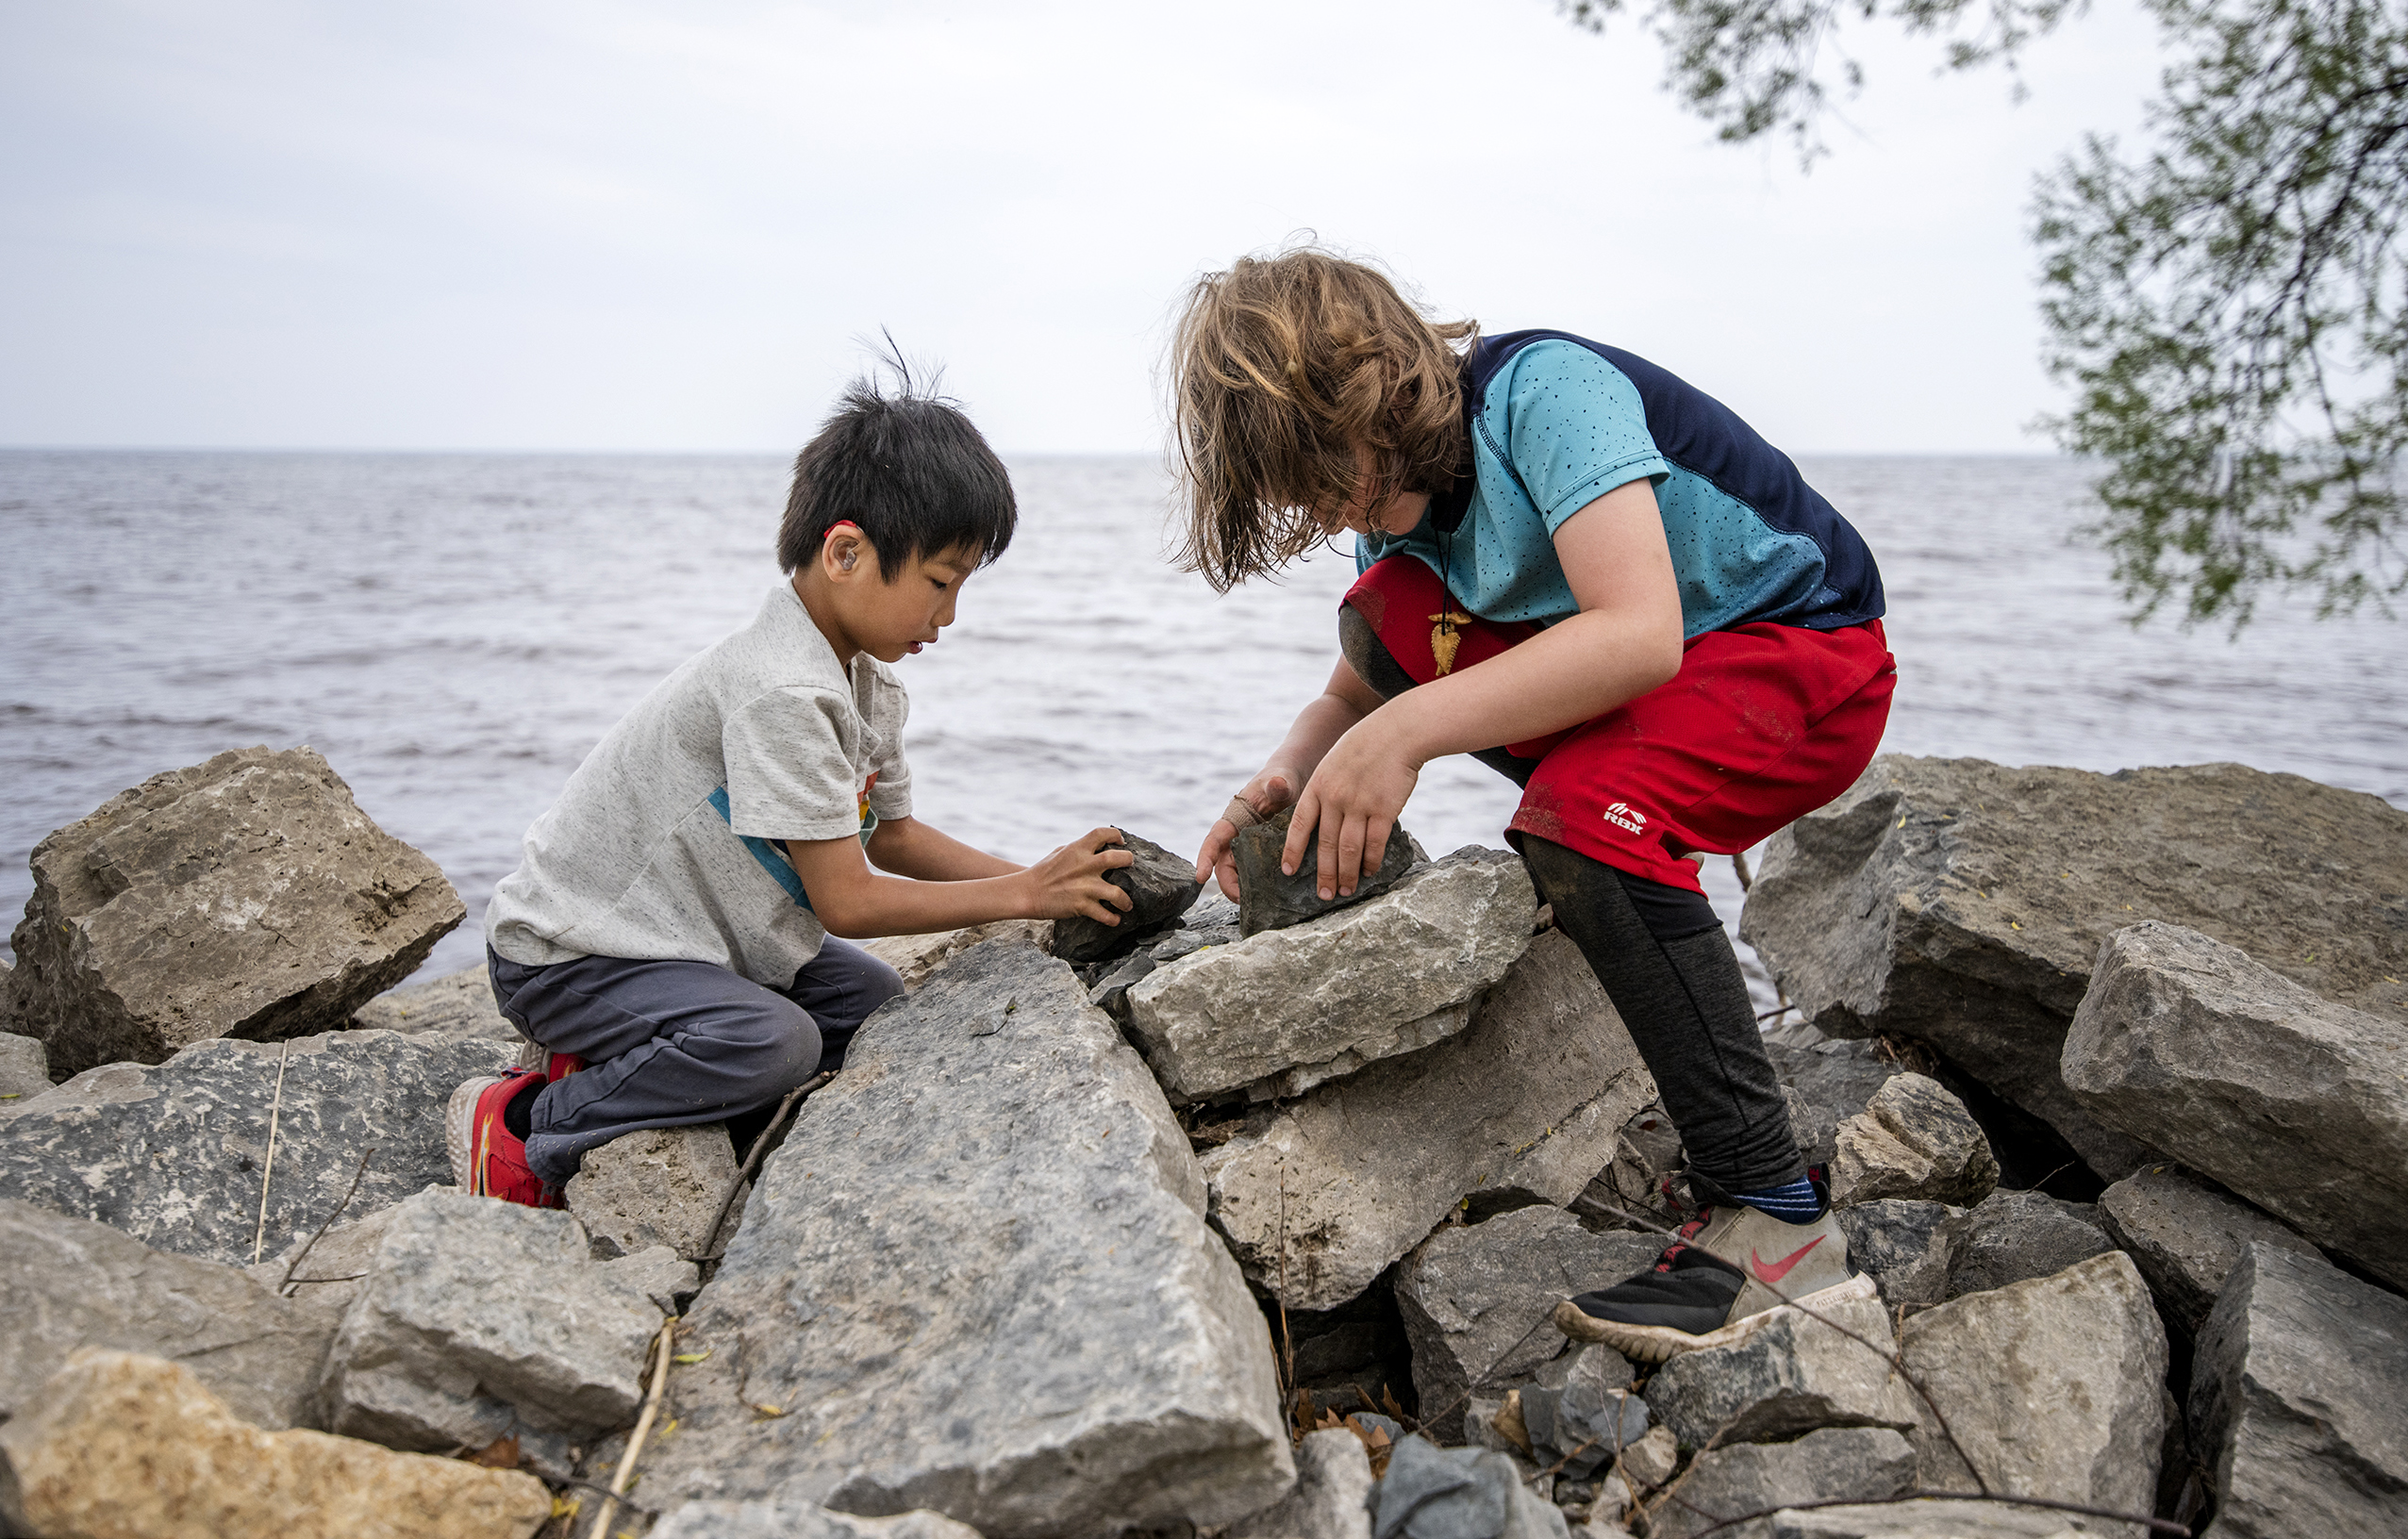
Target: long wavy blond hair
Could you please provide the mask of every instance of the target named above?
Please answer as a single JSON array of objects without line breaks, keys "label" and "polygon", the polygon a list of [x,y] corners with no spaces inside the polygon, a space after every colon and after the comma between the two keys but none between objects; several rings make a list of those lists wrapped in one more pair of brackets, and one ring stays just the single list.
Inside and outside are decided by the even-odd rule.
[{"label": "long wavy blond hair", "polygon": [[[1476,322],[1433,322],[1379,270],[1304,245],[1267,257],[1247,257],[1200,279],[1187,294],[1171,349],[1170,374],[1175,448],[1187,520],[1177,559],[1221,592],[1251,576],[1272,574],[1327,537],[1314,510],[1334,512],[1359,495],[1374,508],[1400,492],[1443,489],[1465,455],[1460,354],[1477,340]],[[1369,450],[1369,479],[1357,469],[1356,447]]]}]

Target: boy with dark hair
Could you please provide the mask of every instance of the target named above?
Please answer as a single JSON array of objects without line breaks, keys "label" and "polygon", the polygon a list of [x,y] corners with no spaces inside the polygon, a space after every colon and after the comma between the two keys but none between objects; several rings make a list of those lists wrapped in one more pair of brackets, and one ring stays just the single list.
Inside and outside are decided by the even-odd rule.
[{"label": "boy with dark hair", "polygon": [[772,590],[756,620],[685,664],[638,703],[595,747],[525,837],[523,865],[498,885],[487,917],[490,974],[502,1013],[549,1057],[549,1067],[468,1081],[452,1096],[446,1139],[462,1190],[548,1207],[588,1150],[631,1131],[724,1120],[771,1103],[822,1069],[839,1067],[855,1028],[902,986],[893,970],[844,938],[941,931],[1005,918],[1084,916],[1114,923],[1129,902],[1103,874],[1134,859],[1112,828],[1097,829],[1026,869],[961,844],[911,815],[910,775],[901,742],[908,701],[891,664],[937,641],[969,576],[1005,550],[1017,520],[1007,472],[955,403],[915,392],[906,373],[896,394],[857,383],[798,457],[776,550],[789,579]]},{"label": "boy with dark hair", "polygon": [[1277,566],[1341,529],[1356,533],[1359,577],[1339,609],[1340,659],[1328,684],[1211,831],[1198,863],[1235,896],[1234,833],[1293,803],[1284,869],[1317,856],[1320,896],[1351,891],[1433,755],[1470,752],[1524,788],[1507,835],[1628,1027],[1684,1139],[1692,1188],[1709,1207],[1648,1274],[1561,1302],[1553,1318],[1566,1332],[1652,1362],[1742,1332],[1781,1297],[1855,1288],[1823,1183],[1803,1165],[1735,955],[1687,856],[1741,852],[1851,786],[1878,747],[1895,681],[1879,576],[1865,542],[1781,454],[1713,398],[1640,357],[1562,332],[1532,331],[1482,339],[1470,323],[1434,323],[1372,269],[1307,248],[1206,276],[1191,291],[1174,347],[1174,410],[1191,498],[1187,560],[1221,588]]}]

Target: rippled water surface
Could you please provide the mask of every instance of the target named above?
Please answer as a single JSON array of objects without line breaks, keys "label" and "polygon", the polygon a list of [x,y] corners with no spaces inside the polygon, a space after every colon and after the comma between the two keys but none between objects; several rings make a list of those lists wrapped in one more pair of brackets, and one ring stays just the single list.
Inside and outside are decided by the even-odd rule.
[{"label": "rippled water surface", "polygon": [[[33,842],[148,775],[248,744],[310,744],[327,756],[380,824],[436,857],[468,901],[472,918],[429,962],[444,971],[476,960],[474,923],[523,831],[609,723],[679,661],[751,618],[777,573],[771,553],[785,472],[773,457],[1,453],[0,464],[0,915],[23,910]],[[1189,850],[1331,667],[1334,609],[1352,563],[1324,554],[1286,581],[1220,598],[1161,559],[1163,480],[1149,459],[1017,460],[1022,531],[1003,562],[970,580],[945,641],[902,666],[914,696],[910,746],[920,815],[967,840],[1022,860],[1104,821]],[[2046,457],[1804,459],[1807,476],[1865,532],[1884,568],[1901,676],[1887,748],[2099,769],[2232,759],[2408,802],[2408,627],[2377,620],[2317,625],[2300,609],[2271,610],[2242,638],[2123,624],[2098,553],[2068,543],[2082,517],[2080,468]],[[1429,769],[1404,821],[1433,852],[1499,839],[1512,788],[1467,760]],[[1738,900],[1726,862],[1710,863],[1709,883],[1729,916]]]}]

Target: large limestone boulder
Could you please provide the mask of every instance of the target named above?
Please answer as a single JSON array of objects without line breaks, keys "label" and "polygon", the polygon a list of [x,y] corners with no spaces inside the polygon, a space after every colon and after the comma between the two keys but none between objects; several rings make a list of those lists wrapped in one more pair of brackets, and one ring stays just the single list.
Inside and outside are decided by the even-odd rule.
[{"label": "large limestone boulder", "polygon": [[2103,1178],[2117,1180],[2147,1161],[2143,1139],[2103,1126],[2068,1092],[2058,1073],[2059,1048],[2106,937],[2141,918],[2177,922],[2248,950],[2307,988],[2358,1009],[2408,1019],[2408,815],[2378,798],[2230,764],[2115,773],[1885,754],[1837,801],[1774,836],[1748,900],[1741,931],[1815,1025],[1836,1036],[1900,1034],[1927,1042],[1966,1074],[2054,1126]]},{"label": "large limestone boulder", "polygon": [[438,1035],[520,1043],[519,1033],[498,1009],[488,967],[482,964],[425,983],[390,989],[358,1007],[350,1023],[356,1029],[381,1029],[417,1035]]},{"label": "large limestone boulder", "polygon": [[[358,1191],[340,1216],[353,1221],[451,1177],[441,1117],[450,1094],[462,1080],[508,1067],[514,1051],[507,1043],[357,1032],[324,1034],[280,1045],[224,1040],[197,1043],[158,1067],[124,1063],[89,1070],[0,1119],[0,1196],[110,1225],[156,1248],[238,1265],[278,1251],[337,1214],[357,1170]],[[277,1139],[274,1167],[266,1162],[272,1112]]]},{"label": "large limestone boulder", "polygon": [[187,1045],[219,1036],[270,1041],[339,1027],[360,1004],[407,977],[466,913],[460,899],[430,859],[382,831],[358,809],[347,786],[313,750],[226,752],[198,766],[156,776],[40,842],[30,859],[36,888],[14,935],[16,1030],[43,1037],[54,1073],[72,1073],[117,1060],[160,1063]]},{"label": "large limestone boulder", "polygon": [[2104,1192],[2096,1207],[2103,1229],[2116,1245],[2129,1254],[2151,1287],[2166,1322],[2186,1338],[2197,1335],[2233,1270],[2254,1241],[2310,1255],[2316,1248],[2290,1227],[2178,1167],[2155,1165],[2123,1180]]},{"label": "large limestone boulder", "polygon": [[1901,1363],[1939,1403],[1954,1446],[1918,1398],[1918,1487],[1941,1491],[1975,1490],[1964,1460],[1969,1457],[1991,1490],[2133,1512],[2151,1511],[2165,1429],[2167,1339],[2145,1283],[2123,1253],[2109,1251],[2046,1277],[1964,1297],[1906,1319],[1900,1332]]},{"label": "large limestone boulder", "polygon": [[2187,1416],[2202,1463],[2212,1468],[2217,1509],[2213,1539],[2287,1539],[2305,1534],[2394,1534],[2408,1529],[2408,1302],[2349,1276],[2317,1256],[2253,1241],[2234,1269],[2198,1340]]},{"label": "large limestone boulder", "polygon": [[1769,1312],[1758,1327],[1735,1343],[1681,1353],[1659,1368],[1648,1385],[1648,1401],[1685,1446],[1783,1441],[1823,1427],[1882,1427],[1904,1432],[1918,1427],[1918,1411],[1913,1396],[1892,1372],[1889,1359],[1894,1344],[1889,1318],[1869,1282],[1860,1280],[1847,1295],[1817,1302],[1812,1314],[1786,1304]]},{"label": "large limestone boulder", "polygon": [[[2334,1002],[2233,948],[2181,926],[2150,922],[2118,931],[2101,952],[2097,974],[2063,1046],[2064,1079],[2093,1116],[2174,1156],[2400,1287],[2408,1283],[2408,1021]],[[2376,914],[2360,917],[2371,935],[2384,929]],[[2408,934],[2408,925],[2394,920],[2392,935]]]},{"label": "large limestone boulder", "polygon": [[1222,1526],[1271,1503],[1294,1481],[1266,1324],[1234,1262],[1204,1222],[1204,1186],[1187,1140],[1150,1074],[1063,963],[1025,946],[994,941],[965,953],[864,1025],[841,1076],[809,1100],[782,1149],[768,1161],[719,1274],[694,1303],[681,1355],[708,1354],[674,1379],[681,1426],[645,1479],[647,1500],[795,1498],[860,1514],[930,1508],[995,1538],[1083,1534],[1123,1524]]},{"label": "large limestone boulder", "polygon": [[1305,922],[1197,952],[1160,966],[1127,989],[1132,1037],[1173,1101],[1196,1100],[1252,1086],[1262,1096],[1293,1096],[1375,1061],[1421,1049],[1464,1028],[1480,993],[1498,984],[1530,945],[1537,901],[1522,861],[1509,852],[1470,848],[1414,872],[1387,893]]},{"label": "large limestone boulder", "polygon": [[305,1429],[271,1432],[246,1423],[183,1365],[128,1352],[78,1349],[19,1414],[0,1425],[0,1532],[150,1539],[177,1535],[274,1535],[283,1539],[528,1539],[552,1514],[551,1494],[532,1475],[390,1449]]},{"label": "large limestone boulder", "polygon": [[1624,1124],[1655,1096],[1654,1086],[1619,1017],[1569,938],[1551,930],[1537,937],[1465,1032],[1423,1051],[1387,1060],[1248,1119],[1247,1129],[1204,1157],[1214,1218],[1254,1283],[1295,1309],[1329,1309],[1357,1295],[1468,1199],[1477,1206],[1569,1205],[1613,1157]]},{"label": "large limestone boulder", "polygon": [[77,1348],[110,1349],[183,1364],[241,1420],[272,1430],[321,1425],[315,1397],[320,1369],[340,1315],[317,1299],[283,1299],[236,1268],[151,1249],[109,1227],[14,1201],[0,1201],[0,1419],[24,1409]]}]

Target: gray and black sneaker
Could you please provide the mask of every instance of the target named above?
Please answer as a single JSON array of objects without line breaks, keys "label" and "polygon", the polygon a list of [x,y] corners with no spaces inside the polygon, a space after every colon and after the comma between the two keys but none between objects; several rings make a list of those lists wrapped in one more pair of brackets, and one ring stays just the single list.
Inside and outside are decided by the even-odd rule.
[{"label": "gray and black sneaker", "polygon": [[1607,1344],[1633,1360],[1660,1363],[1679,1353],[1739,1341],[1764,1323],[1785,1300],[1815,1306],[1875,1294],[1871,1278],[1850,1274],[1846,1241],[1825,1194],[1821,1214],[1809,1223],[1791,1224],[1740,1202],[1703,1209],[1649,1270],[1606,1289],[1581,1294],[1556,1305],[1553,1322],[1570,1338]]}]

